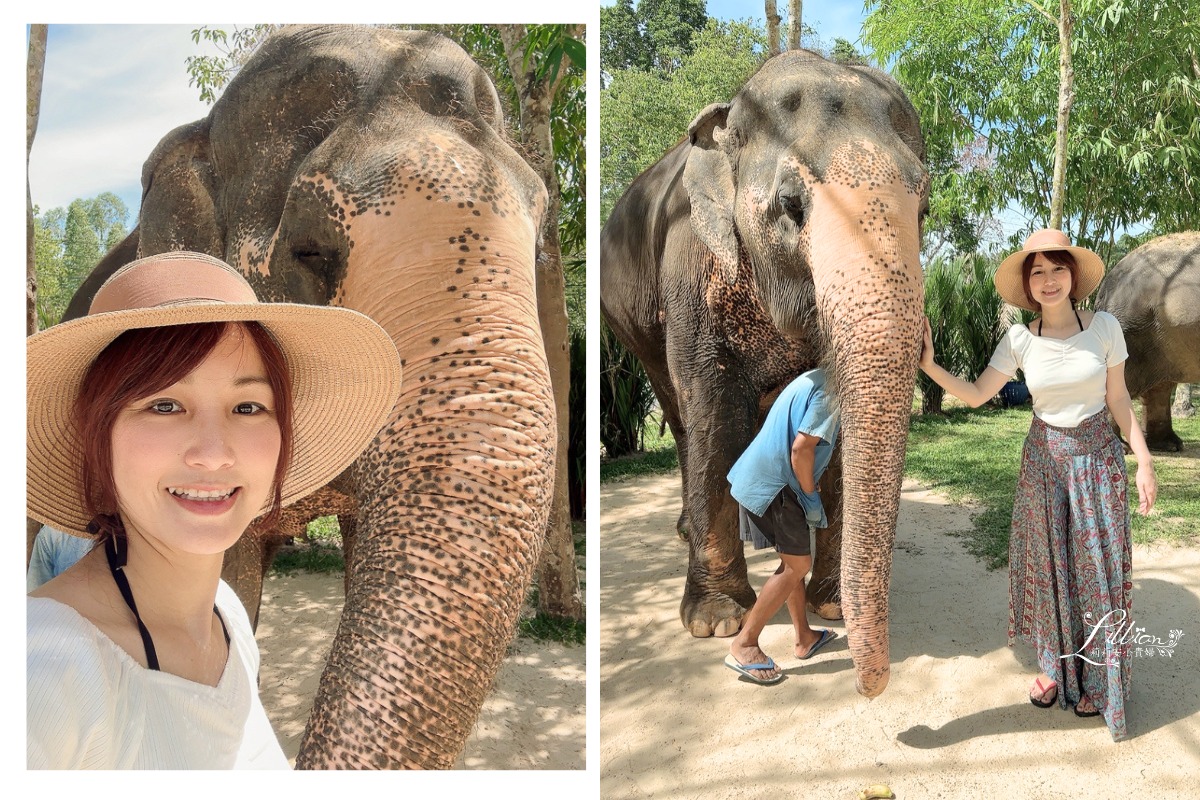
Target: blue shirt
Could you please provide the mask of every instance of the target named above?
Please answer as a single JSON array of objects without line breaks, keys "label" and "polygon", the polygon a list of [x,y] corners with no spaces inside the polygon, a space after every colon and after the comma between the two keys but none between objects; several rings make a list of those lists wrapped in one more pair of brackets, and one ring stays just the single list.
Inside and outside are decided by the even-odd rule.
[{"label": "blue shirt", "polygon": [[728,473],[732,497],[754,515],[761,516],[782,489],[789,486],[804,508],[809,522],[816,527],[828,527],[819,492],[807,493],[802,490],[791,465],[791,447],[799,432],[820,438],[814,454],[813,479],[817,482],[829,464],[840,426],[840,411],[833,396],[825,390],[826,376],[823,370],[815,369],[801,374],[782,391],[769,411],[761,429]]},{"label": "blue shirt", "polygon": [[92,549],[95,543],[94,539],[77,537],[43,525],[35,539],[33,550],[27,572],[27,591],[32,591],[72,566],[76,561]]}]

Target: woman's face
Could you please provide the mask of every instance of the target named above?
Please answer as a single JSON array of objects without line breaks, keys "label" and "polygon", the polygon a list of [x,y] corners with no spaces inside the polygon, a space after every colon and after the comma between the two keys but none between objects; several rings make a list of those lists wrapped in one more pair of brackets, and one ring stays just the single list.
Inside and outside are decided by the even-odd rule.
[{"label": "woman's face", "polygon": [[1029,288],[1032,299],[1044,308],[1068,301],[1072,287],[1072,275],[1069,267],[1052,262],[1042,253],[1037,253],[1034,258],[1029,275]]},{"label": "woman's face", "polygon": [[272,392],[257,348],[241,326],[231,325],[206,359],[189,375],[163,390],[131,404],[121,412],[112,430],[113,468],[119,508],[125,527],[172,550],[201,555],[220,553],[232,546],[263,508],[270,493],[281,441]]}]

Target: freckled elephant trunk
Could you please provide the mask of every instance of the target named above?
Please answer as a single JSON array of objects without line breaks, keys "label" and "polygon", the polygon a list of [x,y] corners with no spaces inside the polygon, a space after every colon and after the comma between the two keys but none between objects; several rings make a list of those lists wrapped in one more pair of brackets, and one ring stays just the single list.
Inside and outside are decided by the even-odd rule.
[{"label": "freckled elephant trunk", "polygon": [[891,566],[918,354],[918,337],[923,308],[923,286],[916,219],[918,195],[898,179],[880,184],[878,193],[866,207],[857,207],[851,193],[833,185],[822,188],[830,194],[814,206],[813,228],[823,235],[811,243],[817,304],[831,348],[831,364],[842,411],[843,513],[841,601],[860,694],[873,698],[885,689],[889,678],[888,608]]},{"label": "freckled elephant trunk", "polygon": [[[537,223],[545,196],[539,185],[519,207],[517,190],[497,179],[491,201],[440,202],[423,192],[396,191],[386,205],[392,214],[358,214],[353,223],[354,246],[333,302],[371,315],[392,335],[404,364],[404,381],[395,414],[354,468],[359,517],[343,614],[296,765],[307,768],[450,768],[463,748],[511,641],[541,548],[555,471],[555,411],[536,307],[534,260]],[[468,180],[461,171],[473,154],[452,137],[432,133],[425,139],[410,137],[393,151],[397,186],[414,185],[436,167],[444,185]]]}]

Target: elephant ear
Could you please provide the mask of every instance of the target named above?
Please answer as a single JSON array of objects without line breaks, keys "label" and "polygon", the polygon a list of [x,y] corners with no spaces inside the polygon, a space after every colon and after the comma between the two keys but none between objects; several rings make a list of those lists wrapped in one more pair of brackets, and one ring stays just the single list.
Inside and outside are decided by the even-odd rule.
[{"label": "elephant ear", "polygon": [[734,182],[732,168],[724,148],[729,133],[726,127],[729,104],[711,104],[701,111],[688,126],[688,137],[691,145],[683,173],[683,183],[691,205],[690,218],[694,231],[714,255],[719,274],[727,283],[734,283],[737,274],[738,248],[734,226]]},{"label": "elephant ear", "polygon": [[143,166],[138,255],[143,256],[174,250],[192,250],[225,259],[223,231],[216,213],[216,171],[211,156],[208,118],[175,128],[159,142]]}]

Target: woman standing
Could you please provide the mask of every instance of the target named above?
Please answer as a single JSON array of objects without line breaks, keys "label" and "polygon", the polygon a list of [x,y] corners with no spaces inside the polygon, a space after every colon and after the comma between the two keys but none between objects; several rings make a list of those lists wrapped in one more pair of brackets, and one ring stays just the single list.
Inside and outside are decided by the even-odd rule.
[{"label": "woman standing", "polygon": [[1097,288],[1105,269],[1097,254],[1072,244],[1063,232],[1047,228],[1030,235],[1022,249],[1003,260],[994,278],[998,292],[1008,303],[1040,313],[1029,325],[1014,324],[998,346],[987,369],[973,384],[956,377],[935,363],[930,328],[926,321],[920,366],[938,385],[975,408],[990,399],[1021,368],[1033,398],[1033,420],[1024,448],[1013,513],[1009,552],[1010,570],[1009,641],[1018,637],[1034,647],[1042,674],[1034,681],[1029,701],[1040,707],[1072,705],[1077,716],[1103,715],[1115,741],[1126,736],[1125,706],[1130,688],[1130,647],[1120,641],[1119,627],[1131,618],[1131,540],[1124,452],[1104,413],[1107,406],[1138,461],[1136,480],[1140,513],[1147,514],[1154,504],[1157,489],[1153,466],[1124,381],[1124,362],[1129,354],[1118,321],[1106,312],[1079,311],[1075,305]]},{"label": "woman standing", "polygon": [[246,279],[222,262],[203,254],[178,252],[136,260],[113,274],[95,296],[88,316],[43,331],[27,340],[27,514],[59,530],[94,538],[97,545],[74,565],[30,594],[27,604],[27,759],[30,768],[288,768],[257,694],[258,651],[245,610],[231,588],[220,579],[223,555],[262,513],[269,528],[282,506],[318,489],[348,466],[374,437],[396,401],[400,383],[400,361],[388,334],[367,317],[350,310],[258,302]]}]

